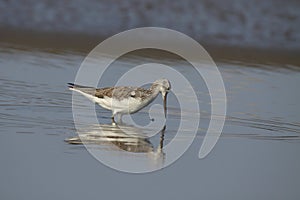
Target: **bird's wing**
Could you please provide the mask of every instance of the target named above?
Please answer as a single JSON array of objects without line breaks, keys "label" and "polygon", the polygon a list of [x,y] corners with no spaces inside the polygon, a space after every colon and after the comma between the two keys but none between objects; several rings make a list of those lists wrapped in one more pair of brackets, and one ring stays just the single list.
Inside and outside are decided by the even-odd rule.
[{"label": "bird's wing", "polygon": [[142,98],[142,99],[149,95],[151,93],[150,90],[144,89],[145,88],[131,87],[126,87],[122,86],[114,87],[96,88],[78,85],[71,83],[69,83],[69,88],[71,89],[78,90],[87,94],[92,95],[99,98],[104,98],[106,97],[111,98],[113,97],[120,100],[131,97],[138,98]]},{"label": "bird's wing", "polygon": [[113,97],[120,100],[132,97],[135,98],[144,98],[151,93],[150,92],[150,91],[146,89],[142,88],[134,87],[124,87],[121,86],[117,87],[113,87],[96,89],[95,97],[96,96],[100,98],[104,98],[105,96],[110,98]]},{"label": "bird's wing", "polygon": [[95,91],[94,95],[99,98],[104,98],[105,96],[111,98],[113,94],[114,88],[115,87],[108,87],[104,88],[101,88],[95,89]]}]

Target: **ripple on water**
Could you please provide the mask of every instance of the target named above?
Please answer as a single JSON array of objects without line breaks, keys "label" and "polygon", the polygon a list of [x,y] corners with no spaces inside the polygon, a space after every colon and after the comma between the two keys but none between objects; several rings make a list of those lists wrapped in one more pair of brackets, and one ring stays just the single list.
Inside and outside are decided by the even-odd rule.
[{"label": "ripple on water", "polygon": [[[72,97],[71,92],[67,90],[66,83],[74,80],[77,68],[84,57],[78,54],[45,52],[28,49],[15,49],[11,47],[2,47],[0,50],[1,66],[0,81],[0,129],[4,134],[8,129],[18,133],[30,134],[38,129],[42,132],[49,129],[59,132],[75,132],[72,115],[71,104]],[[283,73],[277,65],[276,70],[270,65],[257,66],[257,64],[224,62],[218,64],[220,70],[223,75],[228,97],[228,113],[224,129],[223,136],[242,137],[260,139],[267,139],[290,140],[299,139],[300,132],[299,109],[295,102],[300,99],[298,94],[295,94],[295,89],[300,82],[298,68],[294,66],[284,67]],[[210,117],[210,109],[209,94],[205,86],[199,83],[198,79],[190,79],[191,83],[195,85],[196,93],[199,98],[201,113],[201,121],[198,136],[202,138],[208,125]],[[180,111],[173,95],[169,100],[168,123],[166,140],[173,138],[181,117],[188,118],[193,109]],[[166,64],[170,65],[188,77],[190,73],[190,66],[185,66],[183,61],[176,65],[173,60],[165,60]],[[129,67],[145,59],[140,57],[134,57],[118,64]],[[99,121],[109,122],[111,113],[100,108]],[[140,118],[149,120],[147,108],[134,115]],[[188,98],[188,93],[183,92],[177,95],[182,95]],[[285,89],[290,85],[294,86],[290,91]],[[154,62],[155,60],[147,58],[147,62]]]}]

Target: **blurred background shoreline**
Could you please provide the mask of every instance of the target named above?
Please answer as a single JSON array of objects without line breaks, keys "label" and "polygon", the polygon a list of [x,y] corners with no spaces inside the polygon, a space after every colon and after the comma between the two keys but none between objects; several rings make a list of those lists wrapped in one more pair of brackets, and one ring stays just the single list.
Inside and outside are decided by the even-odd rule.
[{"label": "blurred background shoreline", "polygon": [[192,0],[182,1],[151,1],[147,0],[127,1],[92,0],[87,2],[78,0],[53,1],[49,0],[38,1],[32,0],[23,1],[12,0],[8,1],[0,1],[0,42],[48,49],[56,49],[77,51],[86,53],[93,49],[96,45],[108,37],[123,31],[133,28],[149,26],[170,28],[184,33],[201,43],[215,60],[238,60],[265,64],[272,63],[300,65],[298,56],[300,51],[300,26],[296,26],[300,21],[300,2],[292,0],[287,3],[283,0],[264,0],[263,2],[255,0],[248,1],[226,0],[203,0],[196,3]]},{"label": "blurred background shoreline", "polygon": [[[46,32],[37,31],[21,30],[9,28],[0,28],[1,35],[0,42],[1,46],[5,45],[12,46],[15,48],[27,48],[47,51],[62,52],[72,52],[86,55],[88,53],[100,43],[108,37],[82,34],[78,33]],[[232,60],[236,61],[245,62],[249,64],[254,63],[258,64],[277,65],[285,65],[300,66],[300,58],[299,56],[300,50],[296,49],[265,48],[258,47],[223,45],[211,44],[203,42],[199,42],[216,62],[220,62],[224,61],[229,62]],[[155,53],[153,55],[147,55],[155,58]]]}]

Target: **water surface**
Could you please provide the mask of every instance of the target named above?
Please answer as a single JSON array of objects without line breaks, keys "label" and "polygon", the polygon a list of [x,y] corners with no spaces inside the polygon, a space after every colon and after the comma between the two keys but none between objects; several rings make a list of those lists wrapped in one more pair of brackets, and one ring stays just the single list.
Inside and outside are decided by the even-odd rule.
[{"label": "water surface", "polygon": [[[189,78],[195,87],[200,102],[201,120],[196,139],[186,153],[172,165],[155,173],[136,175],[118,172],[105,166],[93,158],[82,145],[74,145],[77,134],[73,123],[72,110],[72,93],[66,88],[66,83],[73,81],[85,54],[69,51],[43,50],[2,44],[0,48],[0,152],[1,164],[0,171],[1,183],[0,196],[4,199],[51,199],[124,198],[135,196],[144,199],[162,198],[183,199],[188,194],[190,199],[202,198],[217,199],[298,199],[300,195],[298,188],[300,181],[299,171],[300,167],[299,151],[300,121],[299,93],[300,75],[299,66],[240,62],[233,60],[220,60],[217,64],[223,76],[228,99],[228,110],[225,126],[221,138],[211,153],[204,160],[199,160],[197,156],[210,116],[210,104],[209,95],[203,81],[194,75],[193,69],[187,63],[161,58],[162,63],[168,64]],[[144,157],[149,152],[158,152],[161,146],[169,143],[174,137],[180,118],[178,104],[174,95],[170,94],[168,101],[168,119],[164,137],[158,134],[148,140],[139,135],[135,138],[125,136],[120,137],[120,130],[110,130],[110,112],[98,107],[97,108],[99,122],[111,132],[119,135],[106,135],[97,140],[97,147],[116,156],[125,157],[115,152],[140,152],[135,155],[151,161],[152,157]],[[133,56],[119,60],[110,68],[102,82],[103,86],[113,84],[120,75],[139,63],[155,61],[151,58]],[[148,108],[132,116],[138,124],[149,122]],[[182,111],[187,117],[193,109]],[[73,138],[73,144],[64,141]],[[153,103],[162,103],[159,98]],[[162,153],[164,160],[169,156]],[[132,156],[124,159],[136,159]]]}]

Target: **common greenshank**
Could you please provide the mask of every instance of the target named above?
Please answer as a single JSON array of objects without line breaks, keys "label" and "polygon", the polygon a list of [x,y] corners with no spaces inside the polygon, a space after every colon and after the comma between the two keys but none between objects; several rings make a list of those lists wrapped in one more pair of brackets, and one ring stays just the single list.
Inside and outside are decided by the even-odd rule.
[{"label": "common greenshank", "polygon": [[171,87],[170,82],[166,79],[159,79],[154,82],[149,89],[141,88],[142,87],[120,86],[114,87],[96,88],[78,85],[73,83],[69,83],[69,89],[77,92],[83,95],[92,101],[98,104],[104,108],[112,111],[112,123],[116,124],[114,117],[117,115],[121,121],[122,114],[131,114],[137,112],[148,105],[161,93],[163,98],[164,113],[166,118],[166,103],[167,95]]}]

